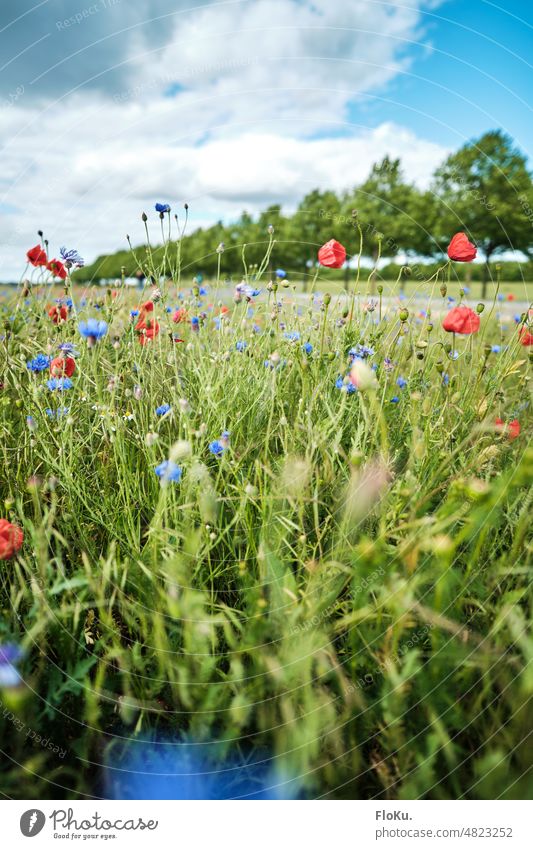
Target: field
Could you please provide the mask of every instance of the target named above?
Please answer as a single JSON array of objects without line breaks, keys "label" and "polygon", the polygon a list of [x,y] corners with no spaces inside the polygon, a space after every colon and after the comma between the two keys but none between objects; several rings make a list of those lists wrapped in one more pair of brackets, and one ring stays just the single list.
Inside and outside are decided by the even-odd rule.
[{"label": "field", "polygon": [[[533,788],[530,721],[532,692],[531,583],[532,553],[531,349],[525,285],[502,286],[522,305],[500,304],[494,286],[475,333],[446,332],[441,320],[462,298],[456,287],[441,295],[436,282],[409,284],[405,301],[377,295],[369,310],[366,288],[353,300],[328,295],[327,270],[320,271],[321,296],[296,296],[260,271],[234,295],[212,282],[205,291],[188,279],[156,289],[73,289],[67,277],[64,293],[37,286],[3,292],[0,341],[1,517],[23,530],[25,540],[1,560],[0,668],[3,794],[13,798],[228,798],[530,798]],[[476,314],[477,292],[463,298]]]}]

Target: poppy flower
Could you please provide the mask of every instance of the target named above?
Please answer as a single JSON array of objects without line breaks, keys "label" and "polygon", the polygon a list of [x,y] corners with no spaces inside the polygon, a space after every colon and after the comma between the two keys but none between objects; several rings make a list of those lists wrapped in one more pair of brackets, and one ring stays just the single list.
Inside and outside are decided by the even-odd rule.
[{"label": "poppy flower", "polygon": [[6,560],[10,559],[19,551],[22,546],[24,537],[22,530],[18,526],[11,524],[7,519],[0,519],[0,560]]},{"label": "poppy flower", "polygon": [[186,309],[182,307],[176,310],[173,315],[173,323],[179,323],[187,320],[188,314]]},{"label": "poppy flower", "polygon": [[53,377],[71,377],[76,369],[76,364],[74,358],[59,356],[52,359],[50,366],[50,372]]},{"label": "poppy flower", "polygon": [[142,346],[148,341],[153,341],[159,333],[160,327],[158,321],[148,320],[143,327],[137,328],[139,335],[139,341]]},{"label": "poppy flower", "polygon": [[63,321],[66,321],[68,317],[68,311],[67,307],[63,305],[59,306],[53,305],[48,311],[48,315],[51,319],[56,325]]},{"label": "poppy flower", "polygon": [[448,246],[447,252],[450,259],[455,261],[464,262],[471,262],[477,255],[477,247],[471,243],[465,233],[461,232],[454,235]]},{"label": "poppy flower", "polygon": [[528,347],[533,345],[533,335],[524,325],[519,330],[520,342],[522,345]]},{"label": "poppy flower", "polygon": [[496,431],[503,434],[506,430],[509,440],[513,440],[517,438],[520,434],[521,429],[519,421],[516,419],[512,420],[507,426],[501,418],[497,418],[495,421]]},{"label": "poppy flower", "polygon": [[318,258],[320,265],[330,268],[340,268],[344,264],[346,257],[346,250],[342,244],[332,238],[320,248],[318,252]]},{"label": "poppy flower", "polygon": [[143,346],[148,340],[152,340],[158,335],[160,327],[158,322],[147,315],[153,311],[154,307],[154,303],[150,300],[141,305],[139,312],[139,317],[134,329],[139,333],[139,341]]},{"label": "poppy flower", "polygon": [[444,318],[442,324],[444,330],[448,332],[452,332],[460,334],[467,335],[477,332],[480,326],[480,320],[479,315],[468,307],[464,306],[458,306],[451,309]]},{"label": "poppy flower", "polygon": [[47,266],[47,257],[46,253],[39,244],[34,247],[27,251],[27,259],[30,264],[36,267],[41,266]]},{"label": "poppy flower", "polygon": [[57,277],[63,280],[67,278],[67,272],[65,267],[61,261],[56,259],[52,259],[47,263],[46,268],[51,272],[54,277]]}]

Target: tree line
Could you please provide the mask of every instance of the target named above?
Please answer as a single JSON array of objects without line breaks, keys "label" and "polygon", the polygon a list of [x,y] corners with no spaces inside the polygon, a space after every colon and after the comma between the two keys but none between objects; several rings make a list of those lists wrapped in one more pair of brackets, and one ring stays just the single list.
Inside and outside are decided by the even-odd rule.
[{"label": "tree line", "polygon": [[[272,253],[270,271],[280,268],[304,281],[315,271],[317,248],[332,237],[345,244],[349,255],[357,254],[361,232],[363,236],[363,256],[375,261],[405,254],[414,262],[429,262],[441,259],[452,234],[464,230],[478,247],[478,254],[484,261],[484,268],[469,267],[469,273],[487,280],[491,275],[491,262],[507,250],[520,250],[533,261],[533,184],[526,158],[506,134],[496,129],[465,145],[451,155],[436,169],[429,188],[423,191],[405,178],[400,160],[387,157],[374,165],[364,182],[341,194],[315,189],[304,196],[293,215],[285,214],[279,205],[270,206],[255,217],[244,211],[234,223],[224,224],[220,221],[207,228],[199,228],[182,236],[180,249],[183,272],[192,276],[201,272],[206,278],[216,274],[219,266],[223,275],[239,275],[243,268],[243,248],[247,267],[261,263],[269,237],[269,228],[274,228],[275,247]],[[130,250],[100,257],[91,265],[76,272],[76,279],[81,281],[137,275],[140,269]]]}]

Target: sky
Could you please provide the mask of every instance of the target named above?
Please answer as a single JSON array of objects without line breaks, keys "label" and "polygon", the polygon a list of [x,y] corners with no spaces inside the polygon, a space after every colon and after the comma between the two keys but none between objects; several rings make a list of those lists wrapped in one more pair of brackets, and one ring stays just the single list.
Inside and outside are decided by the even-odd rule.
[{"label": "sky", "polygon": [[366,177],[372,164],[387,154],[401,159],[408,179],[427,187],[434,169],[451,151],[493,127],[507,131],[526,155],[531,156],[533,133],[532,80],[533,2],[526,0],[217,0],[2,0],[0,9],[0,280],[18,280],[24,272],[26,250],[37,242],[36,230],[44,229],[54,255],[62,245],[76,248],[90,262],[98,255],[126,247],[126,232],[135,244],[143,241],[142,210],[152,213],[155,202],[169,202],[177,212],[188,202],[192,227],[235,219],[244,208],[253,213],[271,203],[281,203],[289,213],[312,188],[348,189]]}]

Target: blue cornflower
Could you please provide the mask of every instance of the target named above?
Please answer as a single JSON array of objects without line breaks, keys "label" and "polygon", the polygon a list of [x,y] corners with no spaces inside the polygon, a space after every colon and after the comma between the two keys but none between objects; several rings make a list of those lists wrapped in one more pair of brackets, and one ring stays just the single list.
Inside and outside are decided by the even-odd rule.
[{"label": "blue cornflower", "polygon": [[172,408],[171,407],[168,403],[166,403],[157,407],[155,411],[157,416],[163,416],[170,412]]},{"label": "blue cornflower", "polygon": [[139,310],[137,309],[132,309],[130,312],[130,317],[132,318],[136,318],[139,314]]},{"label": "blue cornflower", "polygon": [[170,481],[170,482],[179,483],[182,477],[182,468],[169,459],[162,462],[162,463],[155,467],[155,473],[160,479],[162,485]]},{"label": "blue cornflower", "polygon": [[22,660],[24,653],[15,643],[8,643],[0,647],[0,686],[5,687],[15,687],[21,682],[21,678],[20,674],[16,668],[16,664]]},{"label": "blue cornflower", "polygon": [[156,203],[155,206],[155,210],[160,213],[168,213],[172,210],[171,209],[170,205],[167,203]]},{"label": "blue cornflower", "polygon": [[496,345],[492,345],[491,350],[494,353],[498,353],[501,351],[501,347],[502,346],[494,344]]},{"label": "blue cornflower", "polygon": [[400,376],[399,376],[396,381],[397,386],[401,389],[402,389],[407,385],[407,381],[404,377]]},{"label": "blue cornflower", "polygon": [[210,443],[208,447],[210,452],[214,455],[218,457],[222,456],[226,447],[220,440],[215,440]]},{"label": "blue cornflower", "polygon": [[398,403],[400,399],[399,398],[398,396],[393,396],[390,400],[391,403]]},{"label": "blue cornflower", "polygon": [[339,376],[335,383],[336,388],[349,394],[355,393],[357,390],[355,385],[351,383],[351,381],[346,382],[342,376]]},{"label": "blue cornflower", "polygon": [[501,293],[500,292],[497,296],[497,300],[501,302],[502,301],[504,300],[504,295]]},{"label": "blue cornflower", "polygon": [[47,381],[47,387],[52,391],[62,391],[71,389],[73,385],[72,379],[65,377],[61,377],[59,378],[52,378]]},{"label": "blue cornflower", "polygon": [[79,352],[76,349],[74,344],[69,342],[65,342],[58,345],[58,350],[68,354],[69,355],[74,357],[77,356]]},{"label": "blue cornflower", "polygon": [[208,287],[200,287],[199,290],[199,295],[204,296],[208,294]]},{"label": "blue cornflower", "polygon": [[278,268],[275,273],[277,278],[280,279],[284,279],[287,277],[287,273],[284,269]]},{"label": "blue cornflower", "polygon": [[80,255],[75,249],[68,250],[64,247],[60,247],[60,255],[64,263],[69,267],[73,266],[82,267],[84,266],[84,259]]},{"label": "blue cornflower", "polygon": [[308,355],[312,354],[313,349],[313,345],[309,342],[305,342],[302,346],[303,351]]},{"label": "blue cornflower", "polygon": [[92,318],[90,318],[85,321],[81,321],[78,325],[78,329],[81,335],[88,339],[89,342],[93,343],[107,334],[108,326],[105,321]]},{"label": "blue cornflower", "polygon": [[68,414],[69,408],[67,407],[58,407],[57,409],[47,408],[45,410],[46,415],[50,418],[59,418],[64,415]]},{"label": "blue cornflower", "polygon": [[198,330],[199,325],[200,321],[198,317],[197,316],[193,316],[191,319],[191,325],[193,329]]},{"label": "blue cornflower", "polygon": [[246,341],[241,341],[236,342],[236,350],[240,352],[244,351],[247,347],[247,345]]},{"label": "blue cornflower", "polygon": [[444,386],[447,386],[449,383],[449,375],[446,373],[445,372],[442,376],[442,382]]},{"label": "blue cornflower", "polygon": [[357,344],[355,347],[350,349],[348,353],[348,358],[350,363],[357,359],[366,359],[373,355],[375,352],[373,348],[362,344]]},{"label": "blue cornflower", "polygon": [[290,341],[299,341],[300,337],[300,332],[298,331],[289,331],[284,334],[285,338]]},{"label": "blue cornflower", "polygon": [[41,372],[49,368],[50,364],[50,357],[43,354],[39,354],[27,363],[27,368],[31,371],[36,373]]}]

